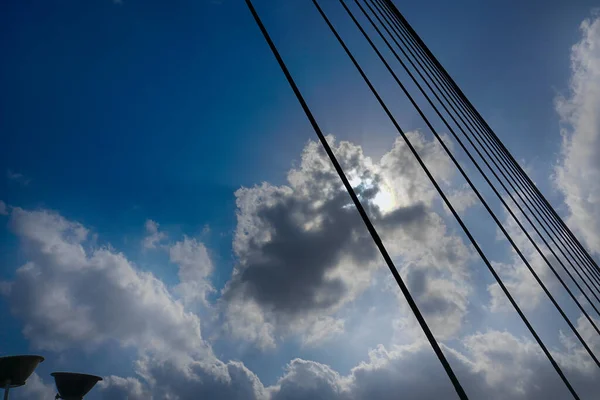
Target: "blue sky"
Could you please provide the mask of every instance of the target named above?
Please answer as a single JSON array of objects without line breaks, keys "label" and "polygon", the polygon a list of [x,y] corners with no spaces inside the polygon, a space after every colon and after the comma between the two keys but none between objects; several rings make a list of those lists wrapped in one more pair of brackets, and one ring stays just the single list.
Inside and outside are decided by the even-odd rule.
[{"label": "blue sky", "polygon": [[[432,367],[404,304],[388,286],[388,274],[347,238],[329,255],[335,265],[325,267],[333,273],[350,270],[354,280],[343,280],[344,292],[330,304],[302,302],[294,285],[284,294],[252,270],[262,265],[255,254],[276,259],[285,268],[323,260],[308,244],[318,244],[321,217],[343,222],[347,208],[335,208],[337,195],[310,187],[320,157],[312,130],[243,2],[216,0],[157,2],[95,0],[86,2],[6,2],[0,6],[0,109],[0,225],[0,312],[0,354],[37,353],[46,356],[29,398],[48,396],[51,370],[77,369],[109,378],[89,398],[162,398],[173,389],[152,383],[152,379],[169,376],[185,366],[207,363],[227,371],[232,386],[254,383],[263,397],[289,399],[286,387],[297,388],[299,377],[314,379],[323,399],[354,390],[351,399],[373,396],[359,362],[390,365],[413,356],[443,381],[438,365]],[[598,50],[600,30],[594,1],[433,1],[398,4],[409,21],[515,155],[596,256],[600,253],[599,188],[595,179],[600,167],[594,155],[576,153],[587,146],[600,149],[600,126],[591,111],[600,106]],[[325,132],[352,144],[338,148],[342,158],[363,152],[355,171],[386,176],[391,203],[373,202],[382,211],[381,226],[391,211],[425,202],[424,226],[386,232],[402,270],[411,282],[429,271],[436,277],[420,297],[424,305],[446,287],[454,295],[450,314],[432,312],[439,334],[457,354],[463,354],[479,367],[465,368],[464,378],[475,377],[490,386],[472,386],[474,394],[496,386],[483,345],[492,341],[522,346],[532,359],[509,359],[517,365],[533,368],[540,362],[516,316],[494,308],[491,280],[428,185],[414,171],[394,176],[389,166],[395,156],[405,159],[395,131],[309,1],[270,2],[257,0],[255,4]],[[481,207],[466,201],[461,211],[495,262],[500,263],[522,300],[532,302],[531,316],[558,351],[563,345],[556,331],[563,326],[543,314],[548,302],[528,284],[505,244],[499,242]],[[401,126],[407,131],[424,130],[424,125],[400,95],[336,2],[322,3],[393,106]],[[103,295],[121,299],[119,282],[128,282],[133,294],[122,315],[140,316],[138,329],[115,316],[89,317],[102,314]],[[415,138],[449,188],[463,187],[426,132]],[[225,398],[250,398],[247,393],[217,386],[202,389],[194,376],[180,385]],[[268,227],[297,223],[286,218],[296,212],[305,226],[289,238]],[[97,281],[106,292],[81,294],[73,285]],[[285,248],[293,240],[300,261],[287,259],[269,241]],[[443,259],[432,246],[452,248],[447,269],[434,267]],[[584,391],[596,372],[572,370]],[[309,214],[306,207],[323,200],[332,214]],[[308,281],[309,289],[327,295],[327,283]],[[91,331],[77,332],[69,323],[90,323]],[[171,338],[165,327],[181,330],[181,339]],[[581,78],[571,64],[588,66]],[[523,398],[505,388],[504,398]],[[524,383],[525,398],[537,395]],[[311,217],[318,228],[305,228]],[[187,354],[176,359],[161,353]],[[178,399],[194,393],[181,390]],[[408,391],[419,391],[408,380]],[[565,306],[576,319],[576,309]]]}]

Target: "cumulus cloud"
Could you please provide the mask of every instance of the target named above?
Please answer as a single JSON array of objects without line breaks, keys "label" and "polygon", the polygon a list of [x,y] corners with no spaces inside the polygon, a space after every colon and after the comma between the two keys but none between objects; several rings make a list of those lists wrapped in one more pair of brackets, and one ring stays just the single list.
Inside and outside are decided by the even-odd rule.
[{"label": "cumulus cloud", "polygon": [[330,316],[324,316],[313,322],[309,327],[303,338],[303,345],[308,346],[319,344],[336,336],[344,332],[345,321],[342,319],[337,319]]},{"label": "cumulus cloud", "polygon": [[[447,278],[427,278],[423,269],[410,271],[408,283],[410,289],[419,305],[420,310],[425,317],[431,329],[438,339],[442,340],[451,338],[461,331],[463,321],[467,314],[471,289],[470,284]],[[404,336],[411,335],[416,338],[422,336],[422,331],[416,320],[398,291],[394,291],[403,307],[405,316],[399,318],[395,322],[397,334],[402,330]]]},{"label": "cumulus cloud", "polygon": [[48,211],[28,211],[14,207],[9,225],[21,241],[22,247],[29,261],[17,269],[15,279],[11,284],[8,294],[12,312],[24,321],[23,333],[38,348],[59,350],[75,345],[86,346],[100,344],[110,339],[115,339],[125,346],[133,345],[143,348],[185,353],[207,347],[201,338],[199,321],[196,316],[185,311],[180,303],[174,301],[163,283],[149,273],[140,271],[122,254],[107,248],[87,248],[89,232],[81,224],[67,220],[58,214]]},{"label": "cumulus cloud", "polygon": [[[183,304],[175,299],[164,284],[150,273],[141,271],[123,255],[110,248],[93,248],[90,242],[88,229],[76,222],[70,221],[58,214],[47,210],[29,211],[14,207],[9,225],[19,239],[27,262],[17,269],[14,281],[10,282],[3,293],[8,299],[12,311],[24,324],[23,333],[36,348],[59,351],[74,348],[89,348],[111,341],[136,350],[139,357],[134,366],[136,373],[143,379],[110,377],[101,386],[107,395],[132,399],[144,397],[149,393],[158,398],[193,398],[203,393],[210,397],[223,393],[228,398],[251,399],[263,389],[257,377],[238,362],[223,362],[214,355],[211,346],[202,338],[199,317],[185,310]],[[201,244],[186,237],[182,242],[173,246],[172,259],[188,267],[193,266],[203,253]],[[32,389],[38,386],[34,378]]]},{"label": "cumulus cloud", "polygon": [[151,219],[148,219],[145,224],[146,235],[142,241],[142,245],[144,249],[155,249],[163,240],[167,238],[166,233],[159,231],[159,224]]},{"label": "cumulus cloud", "polygon": [[346,380],[330,367],[321,363],[299,359],[294,359],[288,364],[286,374],[278,381],[277,385],[269,389],[272,400],[298,400],[307,398],[318,399],[333,399],[344,398],[349,389]]},{"label": "cumulus cloud", "polygon": [[264,399],[264,388],[258,377],[240,362],[232,361],[225,363],[217,359],[209,360],[205,359],[192,361],[183,366],[179,366],[173,363],[165,363],[150,359],[139,361],[137,372],[149,382],[153,395],[157,399],[172,398],[178,399],[219,398],[237,400]]},{"label": "cumulus cloud", "polygon": [[[209,398],[273,400],[300,399],[334,399],[397,398],[399,392],[414,399],[447,398],[453,390],[430,347],[418,340],[411,345],[386,347],[380,346],[370,352],[368,361],[359,364],[347,375],[342,375],[327,365],[312,361],[297,359],[291,361],[285,373],[273,386],[265,387],[259,378],[242,363],[237,361],[223,362],[215,356],[210,345],[202,339],[199,319],[170,295],[165,285],[150,274],[140,271],[120,253],[108,248],[93,248],[89,242],[89,229],[47,210],[29,211],[14,207],[11,215],[10,228],[19,238],[23,252],[28,260],[17,272],[6,293],[13,312],[24,322],[24,333],[35,347],[47,349],[79,348],[112,340],[137,350],[139,356],[134,365],[135,377],[108,376],[99,386],[99,393],[105,398],[116,399],[167,398],[189,400],[204,396]],[[566,397],[565,389],[541,352],[531,340],[503,332],[492,331],[468,336],[455,348],[443,347],[469,394],[474,398],[523,399]],[[561,349],[554,352],[583,398],[592,398],[598,389],[598,370],[572,342],[572,338],[563,335]],[[54,389],[34,375],[28,384],[25,398],[42,399],[52,395]],[[180,261],[196,253],[199,244],[187,238],[188,247],[181,243]],[[337,320],[324,318],[315,325],[314,335],[319,336],[319,329],[336,328]],[[438,281],[431,280],[432,289],[420,292],[441,292]],[[582,332],[588,336],[596,334],[580,320]]]},{"label": "cumulus cloud", "polygon": [[178,276],[181,283],[176,288],[176,290],[184,301],[184,302],[189,303],[196,301],[206,303],[206,295],[214,290],[209,280],[209,276],[213,273],[213,264],[210,258],[207,250],[204,244],[186,236],[183,240],[177,242],[169,248],[169,253],[170,261],[179,266]]},{"label": "cumulus cloud", "polygon": [[567,222],[578,231],[591,251],[600,254],[600,160],[598,153],[600,149],[600,71],[600,17],[586,19],[581,25],[582,39],[571,48],[571,66],[572,74],[569,94],[565,97],[561,96],[556,101],[556,108],[561,118],[563,140],[561,150],[561,157],[556,168],[555,184],[563,194],[569,211]]},{"label": "cumulus cloud", "polygon": [[219,398],[235,400],[261,400],[266,399],[265,389],[259,378],[242,363],[235,361],[223,362],[215,358],[208,357],[188,360],[184,363],[150,357],[142,357],[136,363],[135,371],[140,378],[132,377],[125,378],[114,376],[108,377],[100,386],[102,397],[113,400],[156,399],[167,399],[190,400],[201,398]]},{"label": "cumulus cloud", "polygon": [[[500,275],[509,291],[517,301],[523,310],[533,310],[538,307],[545,296],[543,290],[514,249],[506,242],[510,248],[511,262],[492,262],[493,266]],[[515,243],[536,273],[549,290],[559,283],[558,282],[544,260],[511,217],[507,217],[503,225]],[[514,310],[498,284],[495,282],[488,286],[488,291],[490,295],[490,302],[489,309],[494,312]],[[561,274],[562,270],[553,255],[540,246],[546,258],[566,282],[566,277]],[[498,238],[505,243],[505,236],[498,229]],[[525,221],[521,213],[515,213],[521,221]]]},{"label": "cumulus cloud", "polygon": [[10,391],[10,398],[16,400],[22,399],[25,400],[44,400],[53,399],[56,393],[54,384],[50,384],[44,383],[42,379],[35,371],[27,380],[26,385],[17,389]]},{"label": "cumulus cloud", "polygon": [[[228,380],[205,379],[205,370],[196,371],[197,366],[193,365],[188,369],[173,372],[162,364],[154,363],[151,375],[156,382],[152,392],[153,398],[174,398],[182,400],[195,399],[202,395],[230,399],[290,400],[314,399],[333,400],[397,399],[399,395],[412,399],[454,398],[454,389],[429,345],[421,340],[412,344],[387,348],[381,345],[369,352],[368,359],[351,369],[348,375],[341,374],[326,364],[296,358],[289,363],[282,377],[272,386],[265,388],[257,377],[240,363],[231,362],[221,368],[227,369],[231,378],[243,376],[239,383],[219,386]],[[467,393],[472,398],[520,400],[546,398],[570,398],[569,393],[543,353],[533,341],[527,338],[515,336],[505,331],[491,331],[466,336],[458,345],[462,350],[443,346],[443,350]],[[575,351],[569,346],[569,340],[565,339],[561,347],[552,352],[582,399],[593,399],[600,388],[598,369],[581,352]],[[110,377],[103,386],[112,395],[111,399],[135,399],[147,389],[138,380]]]},{"label": "cumulus cloud", "polygon": [[157,399],[167,399],[190,400],[201,398],[219,398],[235,400],[261,400],[266,399],[265,389],[258,377],[239,362],[232,362],[224,363],[217,360],[210,363],[206,360],[198,361],[192,361],[184,365],[150,359],[141,359],[137,365],[137,372],[144,382],[137,378],[130,377],[126,378],[111,376],[101,383],[100,387],[103,398],[114,400]]},{"label": "cumulus cloud", "polygon": [[[239,262],[224,292],[226,312],[229,317],[228,326],[234,336],[253,341],[264,347],[274,346],[276,331],[284,335],[291,331],[304,332],[313,338],[315,331],[324,332],[314,325],[354,299],[370,284],[372,274],[381,263],[379,255],[330,162],[319,144],[311,141],[303,151],[300,165],[288,173],[288,185],[274,186],[267,183],[251,188],[243,188],[237,191],[238,222],[233,246]],[[401,139],[397,140],[390,151],[377,164],[364,155],[360,146],[344,141],[336,143],[333,137],[328,137],[333,149],[392,254],[400,259],[400,264],[448,272],[455,277],[465,278],[469,252],[460,239],[447,231],[443,220],[433,209],[435,191]],[[409,133],[413,143],[442,181],[450,182],[452,171],[438,144],[428,141],[420,133]],[[424,274],[422,279],[427,280],[433,275]]]},{"label": "cumulus cloud", "polygon": [[[457,189],[453,189],[448,195],[448,199],[456,211],[460,213],[473,206],[477,205],[479,202],[479,200],[472,189],[466,185],[465,185]],[[446,212],[450,214],[450,211],[444,203],[444,208]]]},{"label": "cumulus cloud", "polygon": [[[348,376],[342,376],[328,366],[311,361],[296,359],[289,364],[286,374],[272,387],[268,388],[273,400],[307,399],[306,398],[352,400],[375,398],[384,400],[402,397],[417,399],[453,398],[454,389],[430,347],[421,341],[410,345],[394,347],[390,349],[380,346],[369,353],[369,359],[353,368]],[[462,341],[463,353],[444,346],[444,352],[470,398],[509,399],[568,398],[569,394],[554,370],[537,345],[529,339],[516,337],[507,332],[489,331],[468,336]],[[579,358],[580,354],[566,351],[559,354],[563,366],[582,398],[593,398],[598,389],[597,380],[600,374],[585,360]]]},{"label": "cumulus cloud", "polygon": [[133,377],[125,378],[114,376],[108,376],[98,383],[98,386],[101,390],[102,398],[109,400],[117,399],[138,400],[152,399],[152,394],[147,391],[147,387],[138,379]]}]

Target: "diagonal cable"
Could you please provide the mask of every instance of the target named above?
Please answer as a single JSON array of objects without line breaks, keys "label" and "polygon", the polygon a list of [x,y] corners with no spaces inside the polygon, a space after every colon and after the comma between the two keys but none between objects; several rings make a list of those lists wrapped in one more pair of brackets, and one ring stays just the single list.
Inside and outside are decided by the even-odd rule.
[{"label": "diagonal cable", "polygon": [[544,213],[549,213],[553,218],[553,222],[557,224],[561,227],[561,233],[565,235],[566,240],[576,248],[578,254],[586,260],[588,265],[594,270],[594,274],[600,274],[600,269],[595,261],[585,249],[565,223],[558,215],[554,209],[503,144],[498,137],[448,73],[431,52],[426,45],[393,3],[391,0],[384,0],[385,3],[398,19],[403,24],[444,77],[448,84],[452,87],[463,103],[469,110],[471,115],[476,119],[478,123],[484,127],[486,132],[498,147],[501,148],[506,157],[510,159],[511,163],[518,173],[519,177],[527,183],[527,187],[536,195],[536,200],[541,202],[544,207]]},{"label": "diagonal cable", "polygon": [[[587,281],[581,276],[580,269],[576,269],[573,264],[570,258],[567,257],[562,249],[562,247],[558,247],[555,240],[554,240],[553,236],[549,233],[545,226],[540,222],[538,217],[539,213],[536,209],[536,214],[532,214],[538,223],[550,238],[554,245],[557,246],[559,251],[568,262],[574,269],[576,273],[583,282],[588,289],[593,294],[596,299],[596,300],[600,301],[600,300],[596,294],[596,292],[599,288],[598,283],[600,283],[595,276],[591,277],[596,279],[596,282],[592,282],[592,285],[596,286],[596,291],[595,291],[591,288],[590,287]],[[455,109],[453,103],[450,101],[448,99],[444,92],[437,84],[433,79],[429,73],[430,71],[431,73],[431,68],[427,68],[429,66],[423,67],[423,65],[415,55],[409,46],[404,41],[401,36],[399,36],[400,40],[404,43],[408,50],[413,56],[419,64],[425,71],[425,72],[432,80],[435,87],[439,90],[446,101],[455,112],[464,124],[467,125],[464,120],[461,116],[459,112]],[[524,203],[526,207],[531,213],[531,209],[528,204],[524,200],[519,191],[515,190],[515,191],[517,195]],[[416,51],[420,51],[422,52],[423,50],[413,44],[413,50],[416,46]],[[397,27],[400,26],[396,21],[397,25],[396,27],[392,26],[392,30],[393,29],[398,33]],[[381,5],[376,2],[375,2],[376,8],[377,6],[381,13]],[[584,268],[583,271],[584,273],[589,279],[590,277],[588,273]],[[514,185],[510,182],[508,182],[511,187],[514,191]],[[477,136],[476,134],[475,139],[480,143],[478,135]],[[502,170],[503,169],[499,169],[502,175],[506,177]],[[560,261],[560,258],[558,257],[554,254],[556,258]],[[451,113],[447,110],[446,110],[450,116],[451,116]],[[460,127],[460,125],[455,121],[456,125]],[[389,24],[389,18],[385,17],[388,22]],[[435,92],[431,88],[430,89],[435,95]],[[438,100],[443,106],[443,101],[442,103],[438,98]],[[496,166],[495,160],[492,160]],[[483,150],[488,154],[487,150]],[[385,10],[388,11],[388,17],[389,15],[389,10]],[[404,36],[409,36],[409,40],[411,39],[409,35]],[[473,133],[472,129],[470,133]],[[559,239],[559,243],[563,243],[560,241]],[[379,3],[382,1],[380,0],[379,2]],[[594,303],[589,302],[592,304]],[[581,266],[578,267],[581,268]],[[501,156],[503,155],[502,153]]]},{"label": "diagonal cable", "polygon": [[[455,133],[453,129],[406,66],[389,42],[366,13],[359,3],[355,0],[362,11],[374,27],[379,35],[389,48],[435,111],[477,168],[512,217],[538,253],[548,266],[554,275],[599,335],[600,331],[595,323],[557,272],[551,263],[502,197],[480,168],[477,163]],[[393,36],[387,27],[371,7],[368,2],[364,2],[398,47],[418,74],[452,120],[459,128],[462,133],[497,180],[521,213],[531,225],[568,275],[589,303],[600,316],[600,312],[563,263],[532,222],[528,216],[514,198],[511,193],[489,164],[487,160],[446,107],[437,94],[408,56],[402,47]],[[485,152],[489,158],[488,151],[484,148]],[[406,44],[401,37],[401,41]]]},{"label": "diagonal cable", "polygon": [[259,17],[250,0],[245,0],[254,18],[278,63],[302,107],[314,130],[350,196],[369,232],[390,270],[433,349],[444,368],[460,398],[468,400],[468,398],[442,351],[440,346],[431,331],[406,285],[403,281],[377,232],[335,156],[326,139],[285,64]]},{"label": "diagonal cable", "polygon": [[[473,236],[460,217],[437,182],[419,156],[415,149],[413,153],[421,166],[451,212],[494,277],[501,288],[545,354],[565,384],[565,385],[575,399],[580,399],[572,386],[535,330],[521,310],[508,290],[477,243]],[[338,41],[343,48],[370,89],[390,119],[409,147],[414,150],[410,141],[398,124],[395,118],[356,60],[323,11],[316,0],[312,0],[323,18]],[[346,5],[342,2],[347,11]],[[457,165],[458,169],[461,166]]]}]

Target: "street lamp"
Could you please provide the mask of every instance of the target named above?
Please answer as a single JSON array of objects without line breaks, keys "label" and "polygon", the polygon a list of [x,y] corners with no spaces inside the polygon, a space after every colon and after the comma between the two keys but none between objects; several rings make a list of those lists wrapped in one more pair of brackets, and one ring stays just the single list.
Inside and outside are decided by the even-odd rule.
[{"label": "street lamp", "polygon": [[10,389],[24,385],[26,381],[36,368],[44,359],[43,357],[35,355],[23,355],[19,356],[10,356],[0,357],[0,384],[4,389],[4,400],[8,400]]},{"label": "street lamp", "polygon": [[54,377],[58,393],[54,399],[75,400],[82,400],[85,395],[91,390],[98,381],[102,381],[102,378],[97,376],[77,373],[59,372],[55,372],[50,375]]}]

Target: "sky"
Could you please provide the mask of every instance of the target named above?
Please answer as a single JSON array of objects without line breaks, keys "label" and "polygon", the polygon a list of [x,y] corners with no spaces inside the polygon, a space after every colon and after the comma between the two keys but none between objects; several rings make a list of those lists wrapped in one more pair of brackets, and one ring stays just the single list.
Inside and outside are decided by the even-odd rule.
[{"label": "sky", "polygon": [[[18,399],[53,399],[52,371],[75,371],[104,377],[88,399],[258,399],[265,400],[398,398],[400,392],[410,399],[452,398],[454,391],[374,246],[244,3],[228,0],[138,1],[134,0],[3,1],[0,8],[0,244],[0,355],[39,354],[46,358],[25,386],[10,392]],[[470,398],[510,399],[569,398],[569,394],[479,258],[309,0],[255,1],[255,5],[353,184],[367,189],[361,194],[376,227]],[[600,58],[600,15],[595,1],[430,1],[397,3],[398,7],[593,256],[600,261]],[[600,381],[597,368],[489,218],[451,162],[348,19],[338,2],[323,1],[323,6],[393,109],[394,115],[445,190],[582,398],[594,398]],[[488,189],[483,193],[590,346],[600,356],[600,340]]]}]

